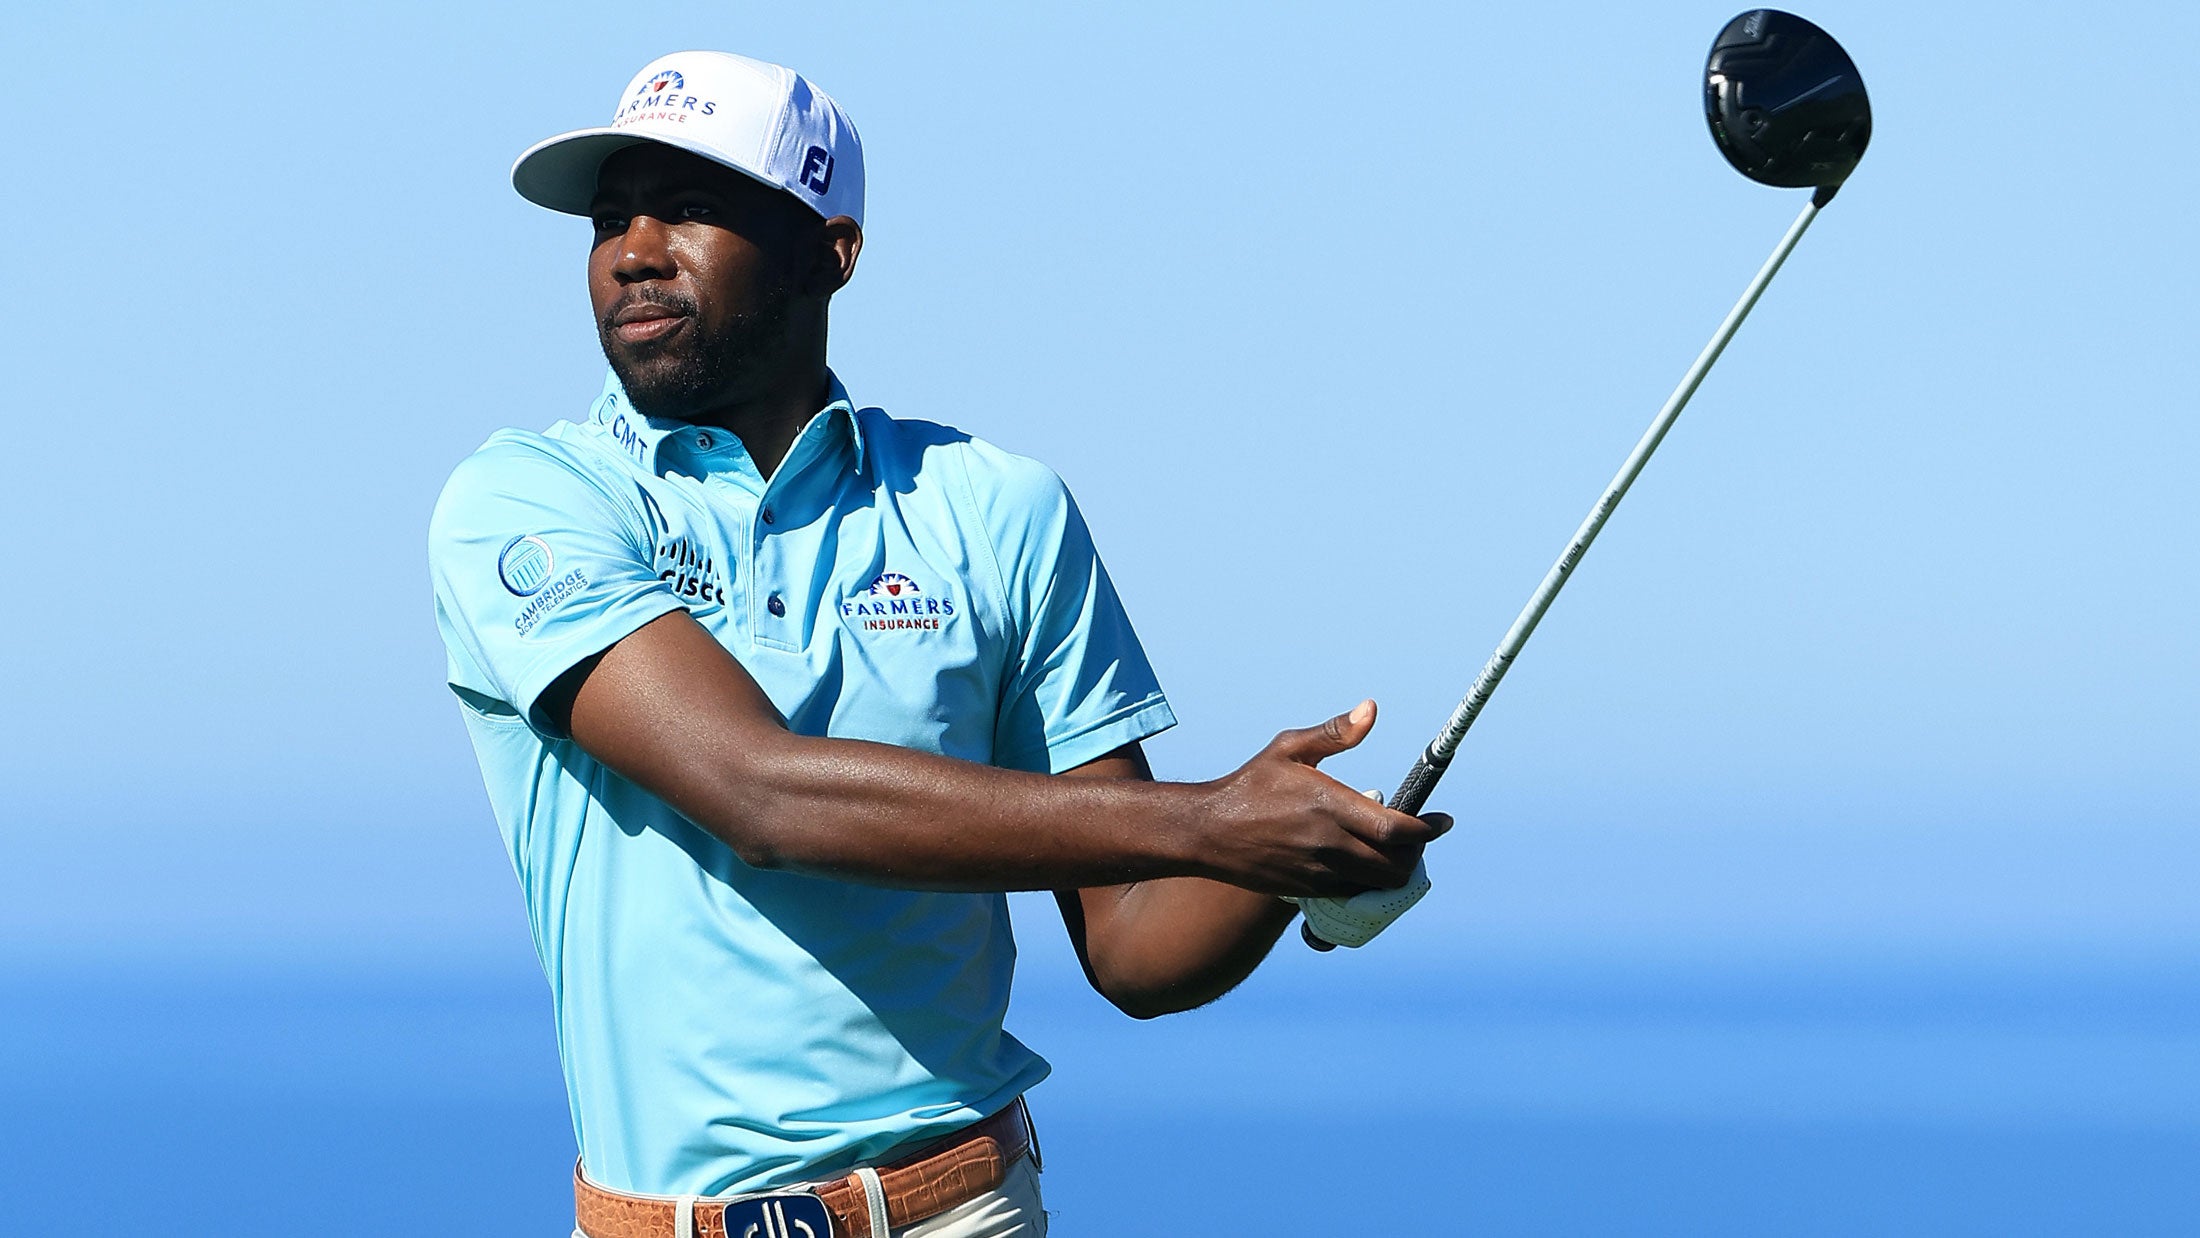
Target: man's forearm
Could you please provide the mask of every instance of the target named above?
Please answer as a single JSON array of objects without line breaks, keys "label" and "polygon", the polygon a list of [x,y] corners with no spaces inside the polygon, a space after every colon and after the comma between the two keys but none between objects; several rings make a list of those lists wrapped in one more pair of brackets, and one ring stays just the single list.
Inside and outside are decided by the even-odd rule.
[{"label": "man's forearm", "polygon": [[992,891],[1111,885],[1206,871],[1195,853],[1202,791],[1195,786],[1064,780],[982,766],[883,744],[779,734],[740,751],[698,755],[705,768],[689,801],[673,807],[732,846],[747,863],[868,883],[920,889]]},{"label": "man's forearm", "polygon": [[1141,1019],[1197,1008],[1224,995],[1253,972],[1297,914],[1297,907],[1278,898],[1195,877],[1147,881],[1115,889],[1064,893],[1065,917],[1073,912],[1068,900],[1077,900],[1073,932],[1082,931],[1081,954],[1093,986],[1121,1010]]}]

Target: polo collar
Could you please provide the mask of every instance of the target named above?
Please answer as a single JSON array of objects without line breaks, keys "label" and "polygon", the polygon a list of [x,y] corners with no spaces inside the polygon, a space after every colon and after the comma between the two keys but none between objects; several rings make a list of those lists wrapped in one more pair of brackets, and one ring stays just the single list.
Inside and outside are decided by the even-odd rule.
[{"label": "polo collar", "polygon": [[[675,419],[646,417],[632,407],[615,373],[607,369],[602,390],[592,408],[589,420],[635,463],[653,473],[663,473],[659,458],[662,445],[677,432],[690,428],[690,423]],[[863,472],[867,451],[855,404],[840,379],[828,368],[828,401],[802,430],[782,469],[793,463],[820,433],[845,434],[850,444],[853,471]]]},{"label": "polo collar", "polygon": [[[822,418],[828,419],[838,431],[843,425],[851,450],[852,470],[860,474],[864,471],[866,453],[860,418],[857,413],[857,407],[840,379],[828,368],[828,402],[813,419]],[[809,432],[806,426],[804,436]]]}]

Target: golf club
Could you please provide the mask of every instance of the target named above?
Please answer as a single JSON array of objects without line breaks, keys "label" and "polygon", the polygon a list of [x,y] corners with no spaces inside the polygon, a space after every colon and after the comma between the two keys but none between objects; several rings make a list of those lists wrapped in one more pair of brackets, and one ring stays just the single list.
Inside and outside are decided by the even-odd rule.
[{"label": "golf club", "polygon": [[[1723,28],[1712,45],[1705,72],[1705,109],[1712,136],[1728,162],[1749,179],[1777,187],[1814,189],[1813,195],[1675,389],[1500,642],[1440,733],[1425,749],[1388,802],[1396,810],[1417,815],[1453,758],[1459,745],[1590,545],[1801,237],[1858,163],[1870,138],[1870,107],[1862,80],[1852,60],[1831,36],[1801,16],[1760,8],[1738,15]],[[1335,948],[1302,922],[1303,939],[1318,951]]]}]

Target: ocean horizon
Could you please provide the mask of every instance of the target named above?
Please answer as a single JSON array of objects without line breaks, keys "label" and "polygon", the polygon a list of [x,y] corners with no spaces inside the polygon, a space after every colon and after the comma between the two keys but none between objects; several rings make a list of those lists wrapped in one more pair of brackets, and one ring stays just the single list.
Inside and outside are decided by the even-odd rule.
[{"label": "ocean horizon", "polygon": [[[2190,959],[1983,955],[1935,960],[1525,954],[1281,956],[1237,993],[1200,1012],[1139,1024],[1105,1007],[1050,944],[1027,951],[1009,1029],[1053,1060],[1056,1074],[1033,1091],[1055,1232],[1340,1233],[2182,1233],[2200,1218],[2200,988]],[[110,959],[2,967],[0,1182],[19,1233],[76,1228],[91,1197],[165,1233],[238,1235],[427,1233],[566,1234],[573,1147],[543,981],[525,957],[126,964]]]}]

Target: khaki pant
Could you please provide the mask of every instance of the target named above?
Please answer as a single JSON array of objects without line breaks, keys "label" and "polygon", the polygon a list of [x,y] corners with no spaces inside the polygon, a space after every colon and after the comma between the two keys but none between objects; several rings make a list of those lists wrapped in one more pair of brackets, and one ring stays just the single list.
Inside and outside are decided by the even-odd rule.
[{"label": "khaki pant", "polygon": [[[1008,1170],[1000,1187],[936,1216],[893,1231],[891,1238],[1045,1238],[1048,1223],[1042,1205],[1038,1173],[1031,1155],[1020,1157]],[[587,1238],[576,1228],[572,1238]]]},{"label": "khaki pant", "polygon": [[1045,1238],[1047,1221],[1042,1205],[1038,1171],[1034,1167],[1031,1155],[1020,1157],[1009,1169],[1000,1187],[941,1214],[893,1232],[892,1238]]}]

